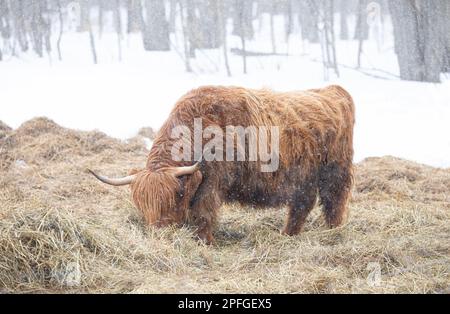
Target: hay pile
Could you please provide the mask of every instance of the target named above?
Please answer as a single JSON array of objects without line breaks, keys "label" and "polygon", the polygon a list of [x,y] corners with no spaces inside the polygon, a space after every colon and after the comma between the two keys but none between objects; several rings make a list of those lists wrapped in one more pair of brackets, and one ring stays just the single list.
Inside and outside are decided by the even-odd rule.
[{"label": "hay pile", "polygon": [[124,175],[129,169],[142,167],[145,163],[147,151],[141,136],[124,142],[110,138],[99,132],[82,132],[65,129],[43,117],[25,123],[16,130],[0,127],[6,134],[0,137],[0,292],[123,292],[127,293],[158,292],[272,292],[277,293],[306,292],[318,293],[327,292],[424,292],[449,293],[450,243],[450,169],[438,169],[391,157],[368,159],[357,165],[356,182],[349,223],[333,231],[325,228],[318,207],[313,211],[301,235],[290,238],[279,234],[285,215],[285,209],[261,210],[231,206],[224,208],[216,235],[217,245],[210,247],[197,243],[193,236],[193,230],[169,228],[158,230],[145,226],[130,201],[128,189],[108,187],[99,183],[85,172],[85,168],[93,168],[109,175]]},{"label": "hay pile", "polygon": [[0,120],[0,140],[5,137],[10,133],[12,129],[10,127]]}]

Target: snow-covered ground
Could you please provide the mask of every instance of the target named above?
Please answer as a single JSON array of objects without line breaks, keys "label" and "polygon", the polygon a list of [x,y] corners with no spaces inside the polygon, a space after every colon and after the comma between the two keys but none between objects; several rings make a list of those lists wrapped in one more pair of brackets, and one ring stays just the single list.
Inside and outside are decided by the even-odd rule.
[{"label": "snow-covered ground", "polygon": [[[113,33],[105,33],[97,43],[99,65],[92,64],[88,34],[66,33],[63,38],[62,47],[63,61],[58,61],[55,55],[39,59],[30,54],[18,58],[7,57],[0,65],[0,119],[14,128],[32,117],[45,116],[66,127],[87,130],[98,129],[112,136],[125,139],[134,135],[143,125],[157,128],[163,123],[176,100],[188,90],[203,85],[238,85],[257,88],[266,86],[279,91],[314,88],[333,83],[343,85],[353,96],[356,104],[357,118],[355,137],[355,162],[369,156],[392,155],[439,167],[450,167],[450,80],[444,78],[443,84],[432,84],[401,81],[395,77],[398,71],[391,41],[386,40],[379,52],[374,42],[366,42],[362,65],[366,74],[354,69],[357,58],[357,42],[338,42],[338,60],[341,65],[339,79],[332,73],[329,81],[324,80],[323,70],[319,45],[306,45],[293,35],[286,44],[283,35],[277,36],[277,50],[281,53],[289,52],[289,56],[248,57],[248,75],[242,74],[242,58],[230,53],[230,61],[232,76],[228,77],[223,66],[223,54],[222,50],[198,51],[196,59],[192,60],[193,73],[186,73],[181,38],[172,37],[175,52],[146,52],[142,50],[140,37],[136,35],[124,38],[122,45],[122,61],[118,61],[117,40]],[[248,50],[271,51],[270,38],[259,38],[249,44]],[[240,47],[239,40],[230,36],[230,47]],[[266,34],[271,32],[260,30],[260,34]]]}]

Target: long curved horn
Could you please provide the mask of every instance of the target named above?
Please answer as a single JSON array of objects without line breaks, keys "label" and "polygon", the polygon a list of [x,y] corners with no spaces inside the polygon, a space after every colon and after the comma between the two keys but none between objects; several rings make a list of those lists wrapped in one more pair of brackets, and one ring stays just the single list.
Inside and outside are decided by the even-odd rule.
[{"label": "long curved horn", "polygon": [[132,183],[136,177],[136,175],[131,175],[126,177],[113,179],[114,178],[110,178],[96,174],[96,173],[89,169],[86,169],[99,180],[104,183],[115,186],[120,186],[127,185]]},{"label": "long curved horn", "polygon": [[185,175],[193,174],[195,171],[199,170],[199,162],[197,162],[197,163],[191,166],[177,167],[172,167],[168,169],[177,177]]}]

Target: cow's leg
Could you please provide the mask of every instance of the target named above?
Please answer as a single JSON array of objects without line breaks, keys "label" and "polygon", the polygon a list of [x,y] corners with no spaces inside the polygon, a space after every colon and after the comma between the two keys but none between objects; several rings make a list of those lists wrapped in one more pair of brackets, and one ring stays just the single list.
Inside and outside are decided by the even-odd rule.
[{"label": "cow's leg", "polygon": [[319,172],[319,194],[326,222],[330,228],[336,227],[342,224],[346,220],[348,208],[347,205],[351,193],[352,179],[352,167],[350,162],[344,166],[337,163],[333,163],[322,166]]},{"label": "cow's leg", "polygon": [[289,205],[289,210],[286,223],[284,228],[281,234],[292,235],[296,235],[301,231],[305,221],[308,215],[314,206],[317,198],[317,186],[314,181],[309,181],[297,189],[291,203]]},{"label": "cow's leg", "polygon": [[189,212],[189,219],[192,225],[197,226],[197,234],[199,238],[207,244],[213,244],[214,240],[213,231],[217,221],[217,214],[222,202],[218,193],[214,190],[207,189],[208,185],[208,182],[203,182],[200,187],[191,203],[191,209]]},{"label": "cow's leg", "polygon": [[192,220],[193,225],[197,228],[197,237],[205,243],[209,245],[214,243],[213,231],[216,224],[216,210],[211,211],[201,210],[194,210]]}]

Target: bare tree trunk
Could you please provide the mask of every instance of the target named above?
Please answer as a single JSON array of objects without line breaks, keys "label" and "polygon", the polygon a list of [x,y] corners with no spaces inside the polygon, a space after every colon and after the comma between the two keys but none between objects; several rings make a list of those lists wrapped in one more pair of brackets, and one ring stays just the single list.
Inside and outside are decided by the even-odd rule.
[{"label": "bare tree trunk", "polygon": [[165,3],[160,0],[145,0],[145,6],[146,18],[144,23],[143,38],[144,46],[145,50],[154,51],[166,51],[170,50],[169,31],[169,25],[166,19],[165,8]]},{"label": "bare tree trunk", "polygon": [[91,51],[93,59],[94,64],[97,64],[98,62],[96,49],[95,40],[91,25],[89,16],[88,15],[87,22],[87,28],[89,35]]},{"label": "bare tree trunk", "polygon": [[192,72],[192,69],[190,63],[189,39],[189,33],[187,29],[188,24],[185,20],[184,13],[184,3],[183,1],[179,1],[180,10],[180,14],[183,31],[183,39],[185,60],[185,67],[187,72]]},{"label": "bare tree trunk", "polygon": [[400,0],[389,2],[389,5],[394,28],[395,48],[400,70],[400,77],[405,80],[423,81],[432,82],[440,82],[440,75],[446,56],[445,38],[449,30],[445,26],[448,21],[448,16],[445,15],[447,3],[446,0],[422,0],[420,1]]},{"label": "bare tree trunk", "polygon": [[358,5],[357,21],[356,26],[354,39],[362,40],[366,40],[368,39],[369,31],[367,20],[366,8],[368,3],[368,0],[359,0]]},{"label": "bare tree trunk", "polygon": [[443,27],[443,26],[450,17],[444,15],[446,3],[448,0],[429,0],[420,3],[424,6],[420,8],[422,13],[423,37],[421,41],[423,53],[424,67],[425,71],[423,80],[429,82],[440,82],[440,75],[444,61],[446,48],[445,45],[445,37],[443,32],[450,33],[450,29]]},{"label": "bare tree trunk", "polygon": [[192,59],[196,57],[197,42],[196,35],[198,32],[198,27],[195,15],[195,8],[193,0],[186,0],[186,4],[187,20],[186,26],[187,30],[189,47],[189,55]]},{"label": "bare tree trunk", "polygon": [[61,4],[61,0],[57,0],[56,3],[58,11],[59,23],[59,33],[57,41],[57,48],[58,58],[61,62],[62,60],[61,45],[62,35],[63,37],[64,23],[62,9]]},{"label": "bare tree trunk", "polygon": [[91,49],[94,64],[96,64],[98,63],[97,59],[97,55],[96,50],[94,36],[91,28],[89,28],[89,33]]},{"label": "bare tree trunk", "polygon": [[122,37],[122,26],[120,4],[120,0],[116,0],[116,2],[114,8],[114,20],[115,28],[117,35],[118,54],[118,58],[120,62],[122,59],[122,49],[121,45]]},{"label": "bare tree trunk", "polygon": [[318,18],[319,17],[317,9],[318,5],[315,0],[300,0],[300,12],[299,16],[301,28],[302,38],[312,43],[318,43],[319,41]]},{"label": "bare tree trunk", "polygon": [[222,1],[218,7],[218,15],[219,19],[220,27],[219,26],[220,32],[221,40],[223,44],[223,49],[225,67],[227,72],[227,76],[231,77],[231,72],[229,64],[228,56],[227,35],[227,19],[226,17],[227,15],[225,11],[226,10],[226,6],[225,6]]},{"label": "bare tree trunk", "polygon": [[[329,76],[328,71],[329,67],[333,69],[339,78],[339,71],[337,61],[337,56],[335,43],[334,20],[334,0],[325,0],[321,3],[322,7],[322,11],[320,8],[316,8],[318,14],[322,19],[323,24],[323,28],[321,32],[322,36],[321,45],[322,54],[322,58],[324,65],[324,77],[326,81]],[[320,12],[323,12],[322,16]]]},{"label": "bare tree trunk", "polygon": [[398,59],[400,71],[400,78],[407,80],[415,80],[420,81],[422,77],[423,69],[421,69],[421,64],[419,46],[418,26],[417,24],[415,10],[411,3],[407,1],[398,0],[389,4],[394,31],[395,49]]},{"label": "bare tree trunk", "polygon": [[244,13],[245,15],[244,7],[240,4],[240,0],[235,0],[234,3],[234,8],[238,11],[236,12],[235,13],[235,22],[237,22],[238,29],[240,30],[240,36],[242,48],[243,64],[243,73],[247,75],[247,60],[246,43],[244,27],[244,17],[245,19]]},{"label": "bare tree trunk", "polygon": [[242,34],[241,36],[241,40],[243,55],[242,53],[243,59],[243,73],[246,74],[247,74],[247,61],[246,42],[245,38]]},{"label": "bare tree trunk", "polygon": [[141,1],[139,0],[127,0],[127,33],[131,33],[139,31],[141,27],[142,9]]},{"label": "bare tree trunk", "polygon": [[[6,42],[11,36],[10,16],[10,12],[7,0],[0,0],[0,35],[3,40],[3,43],[7,43]],[[4,60],[3,59],[3,53],[1,47],[0,48],[0,61]]]},{"label": "bare tree trunk", "polygon": [[[444,59],[442,67],[442,71],[443,73],[450,72],[450,32],[444,30],[449,30],[450,28],[450,19],[448,18],[444,19],[442,27],[443,28],[445,49],[444,50]],[[445,7],[444,16],[449,17],[450,15],[450,1],[447,1]]]},{"label": "bare tree trunk", "polygon": [[339,36],[341,40],[348,40],[349,38],[349,33],[347,19],[348,15],[348,11],[349,1],[347,0],[341,0],[340,3],[340,34]]},{"label": "bare tree trunk", "polygon": [[1,37],[5,39],[9,39],[11,36],[10,14],[10,11],[8,5],[7,0],[0,0],[0,33]]},{"label": "bare tree trunk", "polygon": [[244,36],[245,39],[252,39],[254,36],[254,32],[252,23],[253,21],[253,0],[242,0],[238,1],[234,1],[233,6],[233,30],[232,34],[240,37]]},{"label": "bare tree trunk", "polygon": [[292,0],[287,0],[286,4],[285,17],[286,21],[285,22],[285,28],[286,42],[288,42],[289,38],[289,36],[293,33],[294,27],[294,20],[293,15],[294,17],[293,8],[293,4]]},{"label": "bare tree trunk", "polygon": [[44,29],[46,29],[46,24],[42,16],[43,7],[44,3],[40,2],[32,1],[28,8],[30,12],[30,24],[33,49],[39,57],[43,57],[44,39]]},{"label": "bare tree trunk", "polygon": [[196,1],[188,0],[189,4],[189,21],[192,26],[191,36],[194,42],[195,48],[202,49],[209,49],[218,48],[221,44],[220,27],[217,22],[218,20],[218,10],[219,2],[224,0],[208,0]]},{"label": "bare tree trunk", "polygon": [[14,37],[18,43],[23,53],[24,52],[28,51],[29,47],[26,30],[25,23],[25,15],[26,17],[24,2],[22,1],[10,1],[10,7],[13,21]]},{"label": "bare tree trunk", "polygon": [[90,15],[90,9],[89,0],[77,0],[79,1],[80,15],[80,19],[79,24],[78,31],[81,32],[89,31],[90,23],[90,19],[89,21]]},{"label": "bare tree trunk", "polygon": [[329,27],[330,31],[331,41],[332,59],[333,67],[338,78],[340,76],[339,71],[337,60],[336,43],[335,33],[334,28],[334,0],[329,0],[329,5],[328,9],[329,15]]},{"label": "bare tree trunk", "polygon": [[104,20],[104,5],[105,7],[104,1],[106,0],[99,0],[98,15],[98,26],[99,38],[101,38],[103,34]]},{"label": "bare tree trunk", "polygon": [[[358,15],[354,38],[358,40],[358,49],[357,68],[361,68],[362,56],[364,40],[367,39],[368,35],[368,26],[367,24],[365,11],[366,5],[366,0],[359,0],[358,5]],[[367,30],[367,35],[366,32],[366,28]]]},{"label": "bare tree trunk", "polygon": [[176,18],[176,12],[177,4],[178,0],[170,0],[170,11],[169,26],[170,32],[173,33],[175,32]]},{"label": "bare tree trunk", "polygon": [[320,45],[321,49],[321,55],[322,59],[323,71],[324,81],[328,81],[329,79],[329,67],[328,48],[325,27],[326,27],[324,24],[324,29],[321,30],[319,34]]},{"label": "bare tree trunk", "polygon": [[[11,35],[10,23],[9,18],[9,11],[8,4],[6,0],[0,0],[0,35],[2,38],[4,43]],[[1,46],[0,48],[0,61],[4,60],[3,59],[3,54]]]},{"label": "bare tree trunk", "polygon": [[276,13],[276,2],[272,2],[271,10],[270,15],[270,29],[271,39],[272,49],[272,53],[275,54],[277,53],[276,41],[274,25],[274,17]]},{"label": "bare tree trunk", "polygon": [[48,4],[46,0],[43,5],[44,5],[42,10],[41,8],[41,13],[46,12],[45,16],[41,16],[44,38],[44,43],[47,54],[51,59],[51,29],[52,31],[51,22],[51,17],[50,17],[48,12],[49,10],[47,6]]},{"label": "bare tree trunk", "polygon": [[361,68],[362,59],[363,45],[364,42],[362,38],[361,37],[358,41],[358,46],[357,63],[357,67],[358,69]]}]

